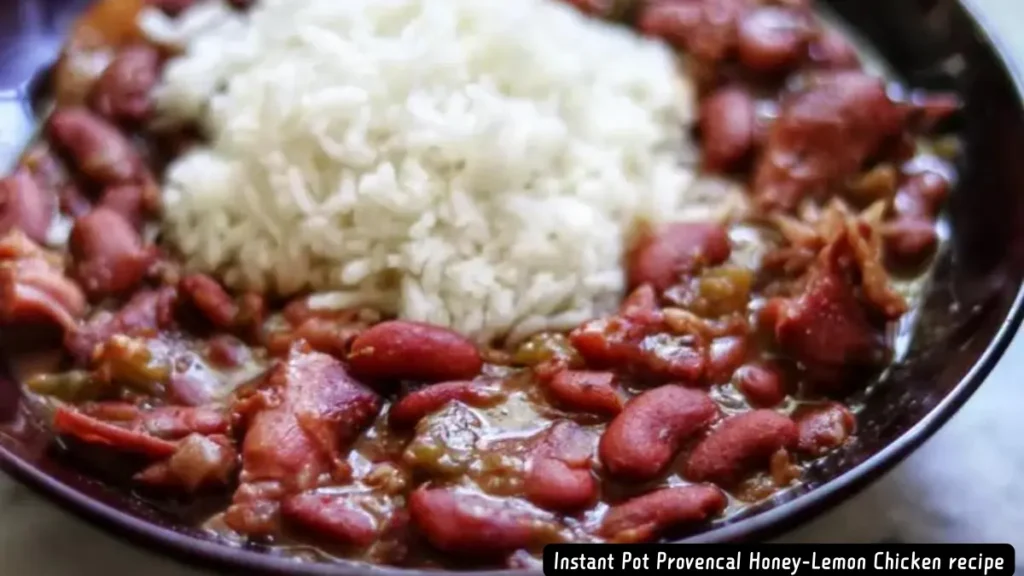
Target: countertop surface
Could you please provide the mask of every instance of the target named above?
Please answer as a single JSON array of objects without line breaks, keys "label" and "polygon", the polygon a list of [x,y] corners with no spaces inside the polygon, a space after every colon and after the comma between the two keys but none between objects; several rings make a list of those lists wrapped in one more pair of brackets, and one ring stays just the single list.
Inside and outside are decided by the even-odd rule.
[{"label": "countertop surface", "polygon": [[[913,542],[1009,542],[1018,548],[1024,546],[1024,490],[1017,475],[1024,472],[1024,450],[1020,449],[1024,426],[1019,407],[1024,406],[1024,389],[1019,380],[1024,371],[1024,336],[1018,336],[995,371],[963,409],[927,443],[893,471],[858,496],[780,540],[790,542],[874,542],[882,540]],[[59,510],[0,475],[0,574],[36,576],[141,573],[151,576],[206,574],[129,546]],[[974,0],[1001,40],[1011,47],[1019,67],[1024,61],[1024,0]]]}]

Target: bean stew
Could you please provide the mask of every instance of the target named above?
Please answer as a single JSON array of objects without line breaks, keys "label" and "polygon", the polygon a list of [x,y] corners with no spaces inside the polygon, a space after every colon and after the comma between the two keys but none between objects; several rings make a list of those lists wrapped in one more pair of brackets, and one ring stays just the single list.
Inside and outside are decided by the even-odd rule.
[{"label": "bean stew", "polygon": [[590,320],[565,333],[538,333],[522,342],[481,346],[446,328],[386,317],[379,310],[326,308],[315,294],[282,301],[271,294],[232,293],[211,276],[188,272],[158,236],[162,166],[201,135],[151,130],[151,93],[169,53],[145,40],[135,24],[139,11],[150,3],[173,15],[192,0],[99,0],[76,22],[49,84],[52,110],[41,120],[42,132],[0,187],[0,322],[7,329],[42,334],[30,346],[48,359],[20,369],[39,416],[52,426],[57,448],[107,480],[146,495],[203,509],[202,527],[229,541],[268,543],[310,561],[343,558],[404,567],[535,567],[542,545],[555,542],[646,542],[703,528],[799,483],[805,466],[856,439],[856,394],[897,356],[892,327],[913,308],[915,293],[942,243],[936,222],[956,177],[951,160],[957,148],[940,130],[961,106],[955,95],[915,91],[867,72],[853,42],[818,19],[809,0],[568,0],[583,11],[669,42],[698,81],[700,169],[748,188],[751,205],[731,222],[678,223],[645,231],[624,262],[631,290],[615,315]]}]

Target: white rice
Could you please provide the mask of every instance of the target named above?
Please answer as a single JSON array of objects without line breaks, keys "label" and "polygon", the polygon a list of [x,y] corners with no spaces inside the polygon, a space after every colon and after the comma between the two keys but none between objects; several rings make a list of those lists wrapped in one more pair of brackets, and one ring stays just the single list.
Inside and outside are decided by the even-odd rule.
[{"label": "white rice", "polygon": [[323,306],[372,305],[400,317],[448,326],[482,341],[504,336],[516,340],[541,329],[563,329],[613,308],[625,289],[621,258],[638,221],[722,216],[728,196],[694,185],[694,171],[680,160],[694,147],[687,134],[695,106],[690,84],[679,78],[675,58],[665,46],[584,16],[554,0],[262,0],[245,16],[217,2],[196,5],[175,21],[148,11],[141,22],[152,38],[182,46],[185,52],[170,62],[156,96],[162,122],[198,121],[211,141],[173,162],[164,186],[165,234],[194,269],[216,273],[233,287],[292,294],[302,291],[327,292],[316,299]]}]

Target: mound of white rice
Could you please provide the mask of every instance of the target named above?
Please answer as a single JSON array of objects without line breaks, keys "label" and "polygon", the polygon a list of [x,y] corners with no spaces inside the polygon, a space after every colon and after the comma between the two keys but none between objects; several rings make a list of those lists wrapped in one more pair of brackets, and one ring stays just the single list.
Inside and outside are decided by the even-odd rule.
[{"label": "mound of white rice", "polygon": [[692,170],[682,164],[694,105],[689,85],[679,78],[673,54],[662,45],[582,15],[554,0],[261,0],[247,16],[231,11],[219,2],[197,5],[173,22],[149,12],[142,21],[152,37],[183,44],[184,53],[169,63],[156,98],[163,122],[198,121],[211,141],[172,163],[165,187],[165,232],[194,269],[217,273],[229,286],[290,294],[306,290],[331,293],[318,299],[331,305],[370,304],[405,318],[445,325],[483,340],[506,336],[513,340],[546,327],[564,329],[613,307],[624,289],[622,255],[637,221],[706,216],[724,201],[696,191]]}]

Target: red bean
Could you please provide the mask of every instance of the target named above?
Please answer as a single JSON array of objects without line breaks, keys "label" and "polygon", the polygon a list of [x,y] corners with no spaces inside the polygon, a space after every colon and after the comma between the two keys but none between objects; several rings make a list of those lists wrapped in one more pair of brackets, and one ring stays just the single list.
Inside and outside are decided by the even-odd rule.
[{"label": "red bean", "polygon": [[726,58],[735,47],[737,22],[749,5],[748,0],[675,0],[664,2],[644,2],[638,17],[637,28],[645,34],[663,39],[674,46],[684,49],[696,59],[714,63]]},{"label": "red bean", "polygon": [[570,512],[589,507],[598,499],[598,484],[592,473],[593,437],[573,422],[563,421],[552,426],[535,452],[524,482],[525,497],[539,507],[555,511]]},{"label": "red bean", "polygon": [[236,327],[242,335],[248,339],[254,340],[258,340],[262,329],[266,314],[266,303],[264,298],[261,294],[253,292],[246,292],[239,297],[238,304],[239,313],[236,318]]},{"label": "red bean", "polygon": [[738,32],[738,54],[741,64],[753,70],[763,72],[775,72],[793,67],[803,59],[811,33],[811,29],[805,15],[795,10],[769,6],[757,9],[747,14],[740,22]]},{"label": "red bean", "polygon": [[136,123],[146,120],[152,111],[150,93],[158,81],[159,75],[160,56],[156,48],[148,45],[136,45],[121,49],[94,85],[91,97],[91,103],[94,110],[101,115],[116,122]]},{"label": "red bean", "polygon": [[550,510],[569,512],[589,507],[596,501],[598,489],[597,482],[591,474],[589,469],[575,469],[560,460],[551,458],[538,458],[533,462],[524,484],[526,498],[538,506]]},{"label": "red bean", "polygon": [[412,522],[423,534],[429,543],[443,552],[473,556],[499,556],[533,545],[552,529],[550,525],[545,527],[547,516],[514,500],[499,500],[481,495],[447,489],[431,489],[421,488],[410,494],[408,506]]},{"label": "red bean", "polygon": [[639,286],[649,283],[656,291],[663,291],[678,282],[683,275],[694,273],[703,267],[720,264],[730,257],[731,247],[728,235],[725,229],[717,224],[680,222],[667,225],[655,233],[641,240],[633,251],[629,260],[629,277],[631,286]]},{"label": "red bean", "polygon": [[773,453],[780,449],[793,447],[798,441],[797,425],[789,418],[770,410],[755,410],[730,417],[724,421],[693,449],[687,461],[686,476],[693,481],[714,483],[724,486],[732,485],[739,481],[751,468],[766,464]]},{"label": "red bean", "polygon": [[706,379],[709,383],[721,383],[728,382],[737,368],[741,366],[746,358],[747,352],[747,339],[743,337],[722,337],[712,341],[709,352],[709,360],[707,368]]},{"label": "red bean", "polygon": [[599,455],[608,475],[638,481],[652,480],[664,471],[686,440],[711,424],[719,413],[717,406],[705,392],[670,384],[645,392],[628,403],[623,411],[610,424],[600,440]]},{"label": "red bean", "polygon": [[723,87],[708,96],[700,105],[700,124],[704,169],[715,172],[725,172],[736,167],[752,150],[754,143],[756,117],[755,102],[748,92],[740,88],[730,87]]},{"label": "red bean", "polygon": [[308,531],[325,537],[341,544],[363,547],[368,546],[376,540],[379,530],[376,519],[370,514],[355,503],[351,495],[305,493],[288,498],[282,503],[281,512],[283,519]]},{"label": "red bean", "polygon": [[236,337],[226,334],[220,334],[212,337],[207,341],[206,354],[207,359],[217,367],[231,369],[241,367],[251,356],[250,352],[246,345]]},{"label": "red bean", "polygon": [[473,381],[454,381],[427,386],[408,394],[392,406],[388,415],[390,425],[395,428],[412,428],[424,417],[440,409],[450,402],[457,401],[475,407],[482,407],[494,404],[505,396],[498,390],[486,387]]},{"label": "red bean", "polygon": [[26,169],[18,169],[15,173],[0,180],[0,235],[5,234],[17,227],[36,243],[45,243],[57,204],[57,198],[51,190],[42,188]]},{"label": "red bean", "polygon": [[917,264],[928,258],[936,250],[939,240],[935,226],[932,222],[916,218],[897,219],[897,220],[884,224],[882,228],[886,257],[894,262],[902,264]]},{"label": "red bean", "polygon": [[348,361],[356,377],[380,380],[399,380],[438,381],[472,379],[480,372],[483,363],[477,348],[470,340],[451,330],[422,323],[405,321],[389,321],[375,325],[354,340]]},{"label": "red bean", "polygon": [[751,405],[758,408],[768,408],[776,406],[784,400],[787,393],[786,388],[785,372],[775,362],[758,362],[742,366],[736,374],[735,385]]},{"label": "red bean", "polygon": [[799,432],[798,449],[805,453],[816,456],[823,454],[842,445],[854,432],[856,425],[856,418],[845,406],[831,401],[829,404],[798,409],[794,416]]},{"label": "red bean", "polygon": [[143,170],[140,156],[132,147],[127,138],[108,122],[84,108],[62,108],[54,112],[50,117],[47,127],[47,132],[53,143],[68,154],[81,173],[99,185],[112,185],[130,183],[137,179]]},{"label": "red bean", "polygon": [[184,277],[179,284],[179,292],[183,295],[187,296],[200,312],[215,326],[222,329],[230,329],[233,325],[238,312],[238,308],[231,297],[217,281],[205,274],[193,274]]},{"label": "red bean", "polygon": [[622,411],[623,401],[616,388],[615,382],[616,378],[615,374],[611,372],[577,371],[564,370],[558,373],[546,383],[547,390],[556,402],[567,410],[613,416]]},{"label": "red bean", "polygon": [[700,2],[690,1],[679,1],[677,2],[644,2],[641,6],[642,10],[638,19],[637,28],[646,35],[663,39],[676,47],[684,47],[688,33],[699,25],[702,17]]},{"label": "red bean", "polygon": [[632,543],[648,541],[667,529],[681,525],[701,523],[720,513],[725,508],[727,501],[721,490],[716,487],[708,485],[694,485],[678,487],[666,488],[637,497],[612,507],[605,516],[599,532],[610,541],[618,543]]},{"label": "red bean", "polygon": [[150,247],[145,247],[137,231],[117,212],[101,207],[76,220],[69,240],[70,250],[75,259],[75,273],[84,290],[93,298],[129,292],[138,286],[155,260],[155,251]]},{"label": "red bean", "polygon": [[907,218],[916,217],[922,219],[931,219],[935,217],[949,193],[949,183],[942,175],[927,171],[912,175],[905,180],[900,187],[894,202],[894,209],[897,215]]}]

